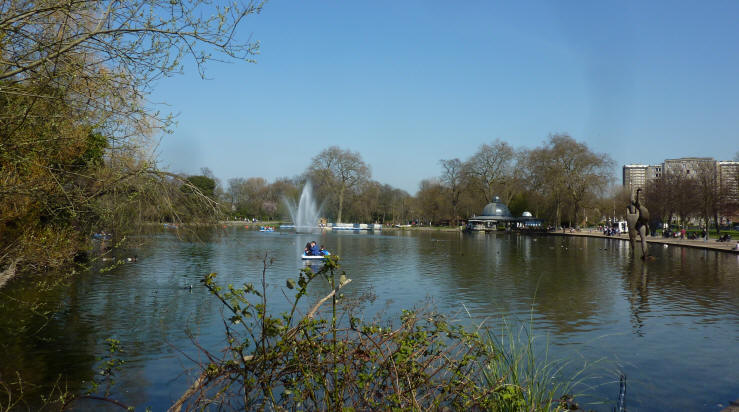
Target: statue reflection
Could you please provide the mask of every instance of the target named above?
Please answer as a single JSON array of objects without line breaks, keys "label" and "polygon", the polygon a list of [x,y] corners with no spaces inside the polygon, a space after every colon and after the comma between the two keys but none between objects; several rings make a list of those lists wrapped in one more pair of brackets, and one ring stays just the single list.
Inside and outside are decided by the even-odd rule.
[{"label": "statue reflection", "polygon": [[630,308],[630,320],[635,334],[640,337],[644,336],[643,330],[644,326],[644,317],[650,310],[649,302],[648,279],[648,265],[644,262],[633,258],[630,262],[629,271],[627,275],[627,285],[629,293],[627,296]]}]

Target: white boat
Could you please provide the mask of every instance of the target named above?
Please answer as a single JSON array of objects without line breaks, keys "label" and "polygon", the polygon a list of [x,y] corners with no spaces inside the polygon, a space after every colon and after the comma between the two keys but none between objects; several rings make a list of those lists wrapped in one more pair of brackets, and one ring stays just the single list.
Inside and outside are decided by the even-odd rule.
[{"label": "white boat", "polygon": [[327,228],[335,231],[339,231],[343,230],[350,231],[367,231],[382,230],[382,224],[363,224],[341,223],[328,223]]},{"label": "white boat", "polygon": [[301,257],[302,260],[306,260],[311,261],[315,260],[316,261],[325,260],[326,256],[320,255],[307,255],[303,254]]}]

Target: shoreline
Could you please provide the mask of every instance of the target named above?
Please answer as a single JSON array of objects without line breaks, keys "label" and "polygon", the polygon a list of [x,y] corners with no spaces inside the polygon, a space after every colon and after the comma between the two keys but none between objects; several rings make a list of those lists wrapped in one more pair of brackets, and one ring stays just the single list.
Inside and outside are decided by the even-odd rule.
[{"label": "shoreline", "polygon": [[[737,242],[733,239],[728,242],[716,242],[715,238],[707,241],[701,240],[695,240],[655,237],[650,236],[646,238],[647,243],[660,244],[674,246],[686,247],[727,252],[735,254],[739,254],[739,250],[733,250]],[[622,240],[629,242],[628,234],[623,234],[616,236],[608,236],[604,235],[598,231],[562,232],[555,231],[551,232],[543,232],[540,234],[549,235],[562,236],[587,237]],[[639,237],[636,242],[640,242]]]},{"label": "shoreline", "polygon": [[[708,241],[655,237],[650,236],[646,238],[648,243],[703,249],[739,254],[739,251],[733,249],[737,242],[733,239],[728,242],[718,242],[714,239],[709,239]],[[629,241],[628,234],[623,234],[616,236],[606,236],[595,230],[586,230],[588,231],[568,232],[553,231],[547,232],[516,232],[519,233],[537,235],[572,236],[577,237],[588,237]],[[437,232],[459,232],[463,231],[461,227],[414,226],[410,227],[405,227],[383,226],[382,231],[414,231]],[[281,222],[277,221],[250,223],[252,222],[226,221],[220,221],[219,224],[228,224],[233,225],[244,224],[260,226],[265,225],[279,226]],[[505,233],[503,231],[490,233]]]}]

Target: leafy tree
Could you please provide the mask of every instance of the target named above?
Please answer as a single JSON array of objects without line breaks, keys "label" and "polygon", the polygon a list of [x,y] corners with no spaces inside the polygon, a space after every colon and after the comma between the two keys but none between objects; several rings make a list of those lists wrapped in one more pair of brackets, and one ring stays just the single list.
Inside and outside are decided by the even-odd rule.
[{"label": "leafy tree", "polygon": [[0,218],[0,266],[25,259],[27,268],[57,266],[69,260],[93,231],[105,228],[117,230],[138,227],[142,219],[182,219],[191,213],[196,202],[214,212],[213,199],[188,199],[179,188],[184,178],[157,169],[150,159],[150,137],[170,126],[172,118],[155,110],[147,99],[155,80],[181,72],[184,58],[190,57],[202,75],[210,59],[240,59],[249,61],[258,48],[257,42],[236,42],[238,28],[246,16],[261,11],[262,4],[249,1],[217,5],[204,0],[187,1],[53,1],[43,0],[38,2],[14,1],[3,3],[0,16]]},{"label": "leafy tree", "polygon": [[198,191],[209,198],[214,199],[215,195],[216,182],[213,178],[202,175],[195,175],[187,177],[186,181],[191,184],[189,185],[182,186],[183,190],[187,192],[192,192],[194,189]]}]

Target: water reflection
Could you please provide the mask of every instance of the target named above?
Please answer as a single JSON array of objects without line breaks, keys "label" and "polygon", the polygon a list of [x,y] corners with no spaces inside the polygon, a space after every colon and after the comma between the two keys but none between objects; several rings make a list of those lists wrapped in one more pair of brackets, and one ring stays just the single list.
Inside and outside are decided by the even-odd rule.
[{"label": "water reflection", "polygon": [[[105,337],[121,339],[129,363],[119,381],[120,396],[131,404],[165,409],[188,383],[183,371],[191,365],[178,351],[198,356],[187,334],[190,330],[202,346],[215,350],[223,346],[220,306],[198,282],[206,273],[217,272],[220,283],[260,283],[265,253],[274,259],[267,273],[269,306],[278,313],[289,305],[282,290],[287,278],[295,278],[303,265],[299,257],[306,242],[314,240],[342,258],[342,265],[353,281],[345,292],[349,296],[376,294],[377,300],[360,314],[366,318],[382,315],[396,317],[400,310],[433,299],[439,310],[494,322],[503,319],[533,320],[535,329],[550,336],[550,355],[590,360],[606,358],[618,365],[630,376],[630,405],[640,410],[704,409],[712,402],[735,398],[739,373],[739,274],[737,256],[699,250],[651,247],[654,260],[645,262],[633,257],[626,242],[615,240],[505,234],[470,234],[437,232],[339,233],[262,233],[238,227],[199,233],[199,242],[179,239],[170,233],[153,236],[147,246],[136,251],[140,260],[103,273],[93,272],[74,277],[70,285],[35,291],[16,282],[1,292],[19,302],[41,292],[52,311],[51,321],[43,328],[45,320],[10,299],[0,300],[0,373],[6,376],[18,368],[37,382],[50,382],[61,372],[72,382],[88,381],[94,372],[95,356],[103,352]],[[305,306],[326,294],[330,288],[321,280],[308,290]],[[616,386],[597,389],[600,399],[611,399]],[[711,387],[693,385],[695,381],[712,382]],[[609,404],[589,408],[609,410]]]},{"label": "water reflection", "polygon": [[642,338],[643,335],[642,328],[644,324],[643,316],[649,312],[649,297],[647,285],[648,277],[648,263],[639,260],[632,259],[629,265],[629,269],[625,278],[627,291],[631,292],[627,296],[630,305],[631,317],[634,333]]}]

